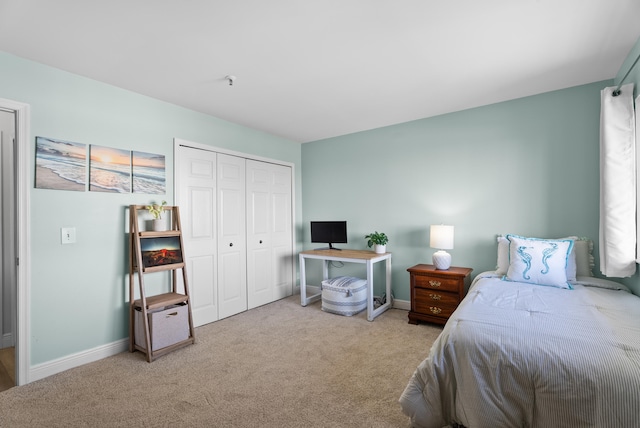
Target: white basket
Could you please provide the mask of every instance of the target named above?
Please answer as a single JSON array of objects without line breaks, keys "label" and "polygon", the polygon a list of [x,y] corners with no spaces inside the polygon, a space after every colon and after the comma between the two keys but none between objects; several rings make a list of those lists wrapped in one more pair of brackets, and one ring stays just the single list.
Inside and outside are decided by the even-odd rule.
[{"label": "white basket", "polygon": [[345,276],[341,276],[322,281],[322,310],[326,312],[347,316],[352,316],[366,309],[367,305],[367,282],[365,279]]}]

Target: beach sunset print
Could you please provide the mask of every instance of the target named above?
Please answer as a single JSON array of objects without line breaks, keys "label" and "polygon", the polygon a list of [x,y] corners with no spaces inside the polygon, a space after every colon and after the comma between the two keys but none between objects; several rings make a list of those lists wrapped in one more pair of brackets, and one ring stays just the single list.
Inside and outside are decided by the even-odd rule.
[{"label": "beach sunset print", "polygon": [[133,193],[156,194],[166,194],[165,183],[165,156],[157,154],[133,151],[132,156],[133,189]]},{"label": "beach sunset print", "polygon": [[89,190],[96,192],[127,193],[131,193],[131,152],[127,150],[118,149],[101,146],[91,145],[90,150],[90,181]]},{"label": "beach sunset print", "polygon": [[42,137],[36,137],[36,161],[35,188],[78,191],[85,191],[86,185],[86,145],[78,143],[71,142]]}]

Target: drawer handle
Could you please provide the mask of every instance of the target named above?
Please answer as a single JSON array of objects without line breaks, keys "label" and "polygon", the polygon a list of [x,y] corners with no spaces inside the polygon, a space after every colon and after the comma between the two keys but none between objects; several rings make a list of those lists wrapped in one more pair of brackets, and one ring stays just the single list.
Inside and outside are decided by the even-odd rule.
[{"label": "drawer handle", "polygon": [[442,296],[440,295],[431,293],[430,295],[429,293],[429,297],[433,300],[440,300]]},{"label": "drawer handle", "polygon": [[441,282],[439,281],[434,280],[430,280],[429,283],[429,285],[435,288],[437,288],[441,286]]},{"label": "drawer handle", "polygon": [[167,318],[174,316],[177,316],[178,314],[178,312],[174,312],[167,314],[166,317]]},{"label": "drawer handle", "polygon": [[429,307],[430,311],[434,314],[440,314],[442,311],[442,309],[438,307]]}]

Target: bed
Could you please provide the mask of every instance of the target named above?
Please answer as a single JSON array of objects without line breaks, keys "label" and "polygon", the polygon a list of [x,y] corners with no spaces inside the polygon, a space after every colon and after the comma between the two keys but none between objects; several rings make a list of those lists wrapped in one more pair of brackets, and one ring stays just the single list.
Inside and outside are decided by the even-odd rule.
[{"label": "bed", "polygon": [[[467,295],[450,318],[426,358],[417,368],[400,398],[403,412],[411,418],[412,426],[425,428],[450,426],[479,427],[623,427],[640,426],[640,299],[621,284],[592,276],[591,242],[571,237],[558,240],[545,240],[507,235],[505,245],[498,244],[498,269],[481,273],[474,280]],[[556,272],[551,284],[545,283],[538,273],[547,269]],[[554,266],[545,250],[554,249],[559,258]]]}]

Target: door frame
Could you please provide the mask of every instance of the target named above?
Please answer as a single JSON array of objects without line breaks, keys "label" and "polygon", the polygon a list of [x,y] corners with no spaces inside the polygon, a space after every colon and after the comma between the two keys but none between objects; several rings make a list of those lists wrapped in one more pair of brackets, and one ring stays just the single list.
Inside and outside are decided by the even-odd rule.
[{"label": "door frame", "polygon": [[30,327],[30,253],[29,249],[30,235],[30,199],[29,188],[30,179],[29,170],[31,172],[29,152],[30,130],[30,105],[12,100],[0,98],[0,108],[13,111],[16,118],[16,127],[15,131],[16,147],[16,212],[17,246],[16,251],[17,259],[16,326],[15,352],[16,374],[16,385],[23,385],[29,383],[29,371],[30,351],[29,347]]},{"label": "door frame", "polygon": [[180,177],[177,174],[180,156],[180,146],[184,146],[224,154],[280,165],[291,167],[291,244],[292,252],[291,256],[292,284],[292,295],[296,293],[296,286],[297,282],[296,277],[296,219],[295,212],[296,208],[295,197],[296,188],[295,183],[296,172],[295,171],[295,163],[273,159],[213,146],[194,142],[178,138],[174,138],[174,163],[173,167],[174,175],[174,203],[178,200],[179,184]]}]

